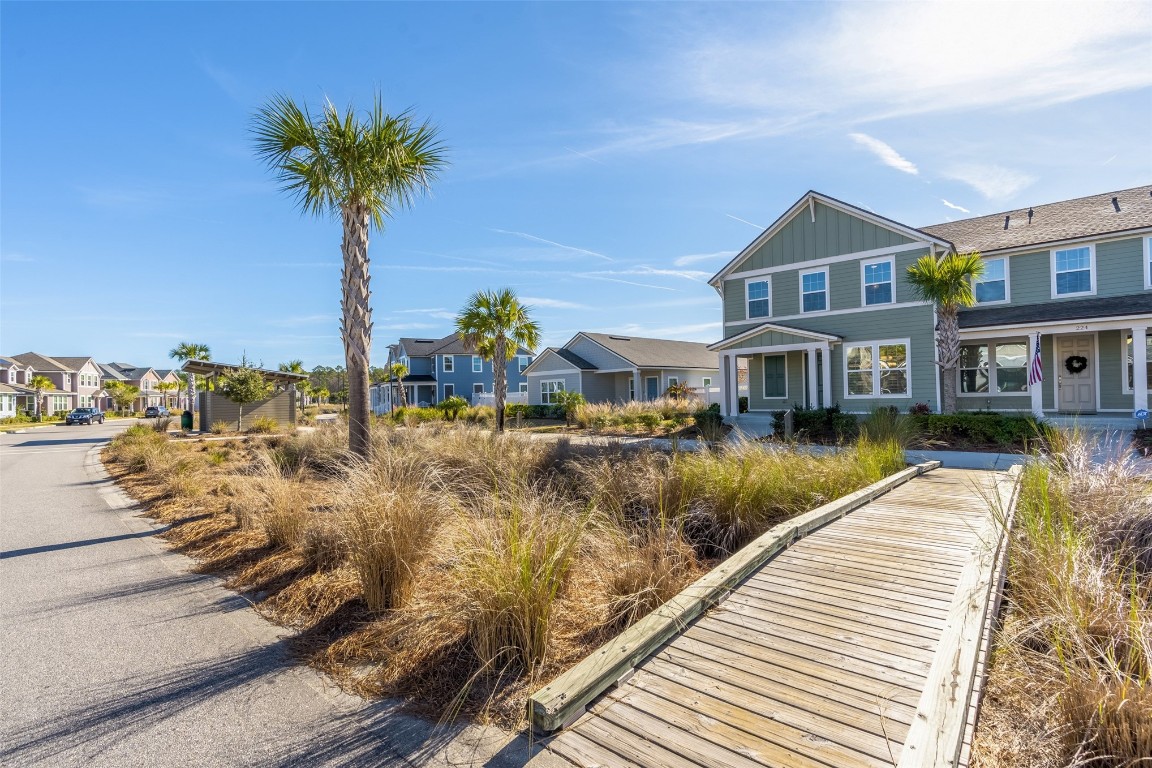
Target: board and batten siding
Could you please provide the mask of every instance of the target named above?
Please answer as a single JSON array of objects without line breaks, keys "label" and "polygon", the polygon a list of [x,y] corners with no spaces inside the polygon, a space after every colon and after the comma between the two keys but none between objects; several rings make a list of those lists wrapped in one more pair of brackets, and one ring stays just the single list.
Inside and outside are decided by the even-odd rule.
[{"label": "board and batten siding", "polygon": [[[281,426],[290,426],[296,424],[296,399],[294,390],[282,390],[268,399],[245,405],[243,409],[243,425],[250,425],[252,419],[259,417],[272,418]],[[221,421],[226,422],[234,429],[240,416],[240,406],[215,392],[199,392],[199,407],[200,431],[208,431],[214,423]]]},{"label": "board and batten siding", "polygon": [[535,361],[529,376],[540,375],[538,374],[559,371],[567,373],[576,371],[572,363],[565,360],[551,351],[546,351]]}]

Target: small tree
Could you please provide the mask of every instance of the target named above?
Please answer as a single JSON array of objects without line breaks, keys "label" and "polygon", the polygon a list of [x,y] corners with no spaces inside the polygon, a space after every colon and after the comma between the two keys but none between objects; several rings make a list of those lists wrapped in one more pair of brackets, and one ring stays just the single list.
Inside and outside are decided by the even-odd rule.
[{"label": "small tree", "polygon": [[395,362],[389,368],[389,372],[395,387],[397,388],[400,402],[400,408],[406,407],[406,391],[402,380],[409,375],[409,369],[403,363]]},{"label": "small tree", "polygon": [[35,391],[36,409],[36,417],[38,421],[42,421],[43,417],[43,408],[44,392],[57,389],[52,380],[45,376],[41,375],[36,375],[29,381],[29,387]]},{"label": "small tree", "polygon": [[330,391],[326,388],[322,388],[316,391],[316,396],[319,404],[326,404],[330,395]]},{"label": "small tree", "polygon": [[221,382],[219,389],[222,395],[239,406],[238,431],[242,431],[242,417],[244,405],[253,403],[267,398],[271,394],[272,388],[260,371],[246,366],[235,369],[231,369],[221,377]]},{"label": "small tree", "polygon": [[118,411],[122,412],[128,410],[132,405],[140,393],[140,388],[117,381],[107,388]]},{"label": "small tree", "polygon": [[172,382],[159,382],[156,386],[157,390],[163,393],[165,406],[176,405],[170,399],[168,393],[180,388],[179,384]]},{"label": "small tree", "polygon": [[552,394],[553,403],[562,407],[565,415],[566,426],[571,426],[576,422],[580,407],[587,402],[581,393],[573,391],[559,391]]}]

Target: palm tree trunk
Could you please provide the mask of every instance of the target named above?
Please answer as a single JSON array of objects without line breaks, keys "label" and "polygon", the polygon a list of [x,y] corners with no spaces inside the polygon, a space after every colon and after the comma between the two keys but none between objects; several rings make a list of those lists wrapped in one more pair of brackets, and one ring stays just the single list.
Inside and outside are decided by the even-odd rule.
[{"label": "palm tree trunk", "polygon": [[944,306],[938,310],[937,333],[937,350],[941,379],[941,408],[943,413],[948,414],[955,413],[957,404],[956,381],[956,372],[960,355],[960,343],[958,323],[958,312],[956,308]]},{"label": "palm tree trunk", "polygon": [[369,209],[361,202],[354,201],[342,205],[343,234],[342,247],[343,260],[342,283],[342,338],[344,342],[348,380],[349,449],[355,455],[369,460],[371,453],[369,386],[369,364],[372,324],[371,320],[369,263],[368,254]]},{"label": "palm tree trunk", "polygon": [[495,340],[493,360],[494,388],[494,396],[496,412],[496,432],[504,432],[504,416],[507,387],[506,373],[507,361],[506,357],[507,339],[501,334]]}]

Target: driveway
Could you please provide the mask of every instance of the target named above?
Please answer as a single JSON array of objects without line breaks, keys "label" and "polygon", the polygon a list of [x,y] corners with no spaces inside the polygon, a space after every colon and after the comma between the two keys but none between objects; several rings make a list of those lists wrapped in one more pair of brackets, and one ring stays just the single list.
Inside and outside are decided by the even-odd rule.
[{"label": "driveway", "polygon": [[519,766],[528,761],[528,742],[495,729],[449,727],[436,729],[422,719],[399,713],[394,702],[366,702],[341,692],[319,674],[286,658],[285,631],[260,619],[241,596],[223,588],[216,578],[191,573],[192,561],[170,551],[154,536],[162,530],[140,515],[105,477],[96,452],[127,423],[44,428],[0,436],[0,740],[0,766],[382,766]]}]

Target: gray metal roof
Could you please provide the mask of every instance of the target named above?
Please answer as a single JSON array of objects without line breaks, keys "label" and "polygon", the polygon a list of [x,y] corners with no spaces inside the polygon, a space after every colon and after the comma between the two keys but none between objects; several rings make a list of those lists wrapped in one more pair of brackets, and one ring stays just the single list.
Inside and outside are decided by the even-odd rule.
[{"label": "gray metal roof", "polygon": [[961,329],[1048,322],[1152,314],[1152,292],[1124,296],[1056,301],[1027,305],[963,309],[958,315]]},{"label": "gray metal roof", "polygon": [[[212,377],[224,374],[241,367],[241,365],[199,360],[187,360],[182,367],[183,371],[208,377]],[[309,375],[276,370],[256,368],[268,382],[290,384],[308,379]]]},{"label": "gray metal roof", "polygon": [[709,350],[707,344],[694,342],[584,332],[584,336],[603,346],[637,367],[644,368],[693,369],[713,370],[719,368],[719,357],[717,353]]},{"label": "gray metal roof", "polygon": [[[1079,238],[1111,234],[1152,227],[1152,185],[1018,209],[990,215],[923,227],[923,231],[952,242],[959,252],[977,251],[984,253]],[[1009,226],[1005,229],[1005,216]],[[1029,209],[1033,215],[1029,221]]]}]

